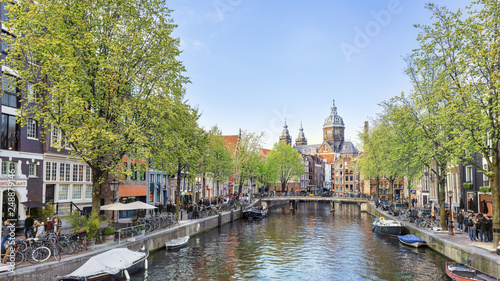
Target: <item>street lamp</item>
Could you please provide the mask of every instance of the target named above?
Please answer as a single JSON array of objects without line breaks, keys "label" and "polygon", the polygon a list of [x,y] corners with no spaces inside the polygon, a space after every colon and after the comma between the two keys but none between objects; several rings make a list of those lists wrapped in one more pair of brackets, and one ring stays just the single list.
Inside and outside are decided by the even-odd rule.
[{"label": "street lamp", "polygon": [[[110,189],[113,193],[113,196],[111,200],[114,204],[117,201],[116,196],[116,192],[119,188],[120,182],[115,179],[113,179],[113,181],[109,183]],[[115,218],[115,211],[112,211],[112,220],[115,221],[114,216]]]},{"label": "street lamp", "polygon": [[451,190],[448,191],[449,199],[449,226],[448,224],[449,235],[455,235],[454,229],[453,214],[452,203],[452,199],[453,191]]}]

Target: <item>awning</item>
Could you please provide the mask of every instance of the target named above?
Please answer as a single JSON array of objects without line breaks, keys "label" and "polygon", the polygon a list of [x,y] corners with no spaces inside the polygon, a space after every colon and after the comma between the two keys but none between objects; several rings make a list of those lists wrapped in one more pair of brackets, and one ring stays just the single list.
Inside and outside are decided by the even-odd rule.
[{"label": "awning", "polygon": [[119,186],[119,196],[122,197],[132,197],[143,196],[147,196],[147,186]]}]

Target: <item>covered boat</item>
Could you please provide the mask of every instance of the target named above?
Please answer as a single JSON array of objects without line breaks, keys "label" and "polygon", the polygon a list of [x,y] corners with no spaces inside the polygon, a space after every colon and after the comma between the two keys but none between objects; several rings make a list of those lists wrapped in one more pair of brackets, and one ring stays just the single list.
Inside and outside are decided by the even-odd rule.
[{"label": "covered boat", "polygon": [[267,208],[261,207],[252,207],[254,208],[247,209],[243,211],[243,217],[248,218],[262,218],[267,216],[268,212]]},{"label": "covered boat", "polygon": [[178,238],[168,241],[170,242],[165,243],[167,250],[171,250],[178,249],[182,247],[186,246],[189,240],[190,236],[186,236]]},{"label": "covered boat", "polygon": [[90,280],[94,281],[97,280],[101,281],[106,280],[128,280],[130,275],[132,275],[144,269],[146,265],[149,252],[144,248],[138,251],[132,251],[126,248],[116,248],[97,255],[92,257],[85,263],[82,266],[66,276],[58,277],[58,281]]},{"label": "covered boat", "polygon": [[468,265],[462,263],[452,262],[446,262],[445,265],[447,274],[452,280],[461,281],[475,280],[490,281],[499,281],[500,279],[498,278],[478,270]]},{"label": "covered boat", "polygon": [[395,236],[404,235],[406,232],[405,226],[401,223],[395,220],[387,219],[383,218],[385,217],[375,218],[373,225],[372,231],[373,231],[380,234],[391,236]]},{"label": "covered boat", "polygon": [[399,241],[403,244],[413,247],[417,248],[418,247],[426,245],[426,241],[421,238],[416,236],[412,234],[408,234],[406,235],[398,236]]}]

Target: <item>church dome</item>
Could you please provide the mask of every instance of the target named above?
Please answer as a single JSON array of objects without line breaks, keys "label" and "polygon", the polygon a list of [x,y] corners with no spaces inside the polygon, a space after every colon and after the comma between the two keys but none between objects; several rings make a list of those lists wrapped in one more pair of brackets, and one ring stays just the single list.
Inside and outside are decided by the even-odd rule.
[{"label": "church dome", "polygon": [[324,123],[323,128],[332,127],[344,127],[344,125],[343,118],[339,116],[337,112],[337,108],[335,105],[335,100],[333,100],[333,105],[331,108],[331,114],[326,118]]}]

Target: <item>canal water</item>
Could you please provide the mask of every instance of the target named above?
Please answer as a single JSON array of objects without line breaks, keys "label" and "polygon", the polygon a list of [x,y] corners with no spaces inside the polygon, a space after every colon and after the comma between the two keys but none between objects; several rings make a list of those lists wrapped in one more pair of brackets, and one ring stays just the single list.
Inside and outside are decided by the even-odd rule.
[{"label": "canal water", "polygon": [[167,280],[448,280],[443,266],[447,259],[429,249],[415,249],[402,245],[395,239],[376,234],[371,231],[373,219],[369,214],[360,211],[359,206],[345,204],[331,215],[329,202],[300,202],[296,212],[290,212],[287,207],[272,209],[268,217],[261,220],[239,220],[191,237],[188,246],[173,252],[162,250],[152,253],[149,259],[149,268],[146,278],[144,274],[132,277],[133,281],[144,280],[152,281]]}]

